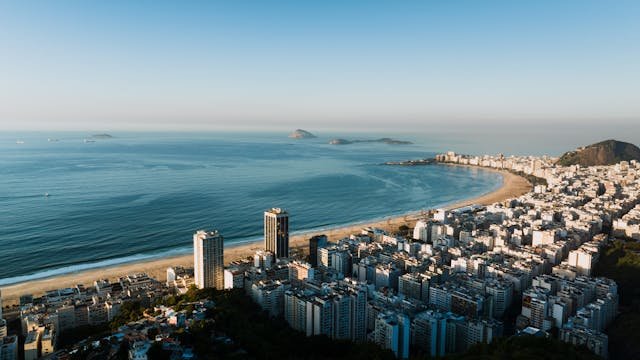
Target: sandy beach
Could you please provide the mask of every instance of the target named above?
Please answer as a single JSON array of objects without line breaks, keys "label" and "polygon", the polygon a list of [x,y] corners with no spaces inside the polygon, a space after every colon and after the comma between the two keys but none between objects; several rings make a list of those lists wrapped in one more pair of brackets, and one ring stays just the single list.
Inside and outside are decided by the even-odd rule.
[{"label": "sandy beach", "polygon": [[[18,300],[20,295],[27,294],[40,295],[49,290],[75,286],[76,284],[92,285],[95,280],[104,278],[115,279],[133,273],[144,272],[157,279],[162,280],[166,278],[166,268],[172,266],[193,266],[193,256],[189,254],[146,261],[117,265],[61,275],[49,278],[30,281],[6,286],[1,289],[4,306],[15,304]],[[320,232],[306,232],[302,234],[295,234],[290,237],[290,248],[304,248],[308,245],[307,241],[311,236],[322,233],[328,236],[330,240],[334,241],[358,232],[365,227],[375,227],[390,231],[396,231],[400,225],[414,226],[417,219],[421,216],[420,211],[403,215],[330,229]],[[525,179],[509,172],[490,169],[482,170],[498,172],[503,176],[502,186],[494,191],[475,198],[465,200],[454,204],[450,204],[446,208],[452,209],[473,204],[486,205],[519,196],[531,190],[531,184]],[[253,243],[225,247],[225,263],[251,256],[254,252],[262,247],[262,241]],[[463,166],[461,165],[446,165],[450,166]]]}]

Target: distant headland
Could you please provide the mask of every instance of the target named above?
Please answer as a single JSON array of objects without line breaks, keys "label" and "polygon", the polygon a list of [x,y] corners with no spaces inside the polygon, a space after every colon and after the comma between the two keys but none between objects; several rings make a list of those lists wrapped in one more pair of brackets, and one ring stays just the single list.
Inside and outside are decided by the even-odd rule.
[{"label": "distant headland", "polygon": [[564,166],[578,165],[585,166],[593,166],[612,165],[622,161],[629,161],[633,160],[640,161],[640,149],[636,146],[632,144],[615,140],[606,140],[598,143],[582,147],[564,154],[559,159],[557,164]]},{"label": "distant headland", "polygon": [[409,141],[403,141],[385,137],[385,138],[374,139],[364,140],[350,140],[338,138],[330,141],[329,144],[334,145],[345,145],[359,143],[382,143],[392,145],[408,145],[413,143]]}]

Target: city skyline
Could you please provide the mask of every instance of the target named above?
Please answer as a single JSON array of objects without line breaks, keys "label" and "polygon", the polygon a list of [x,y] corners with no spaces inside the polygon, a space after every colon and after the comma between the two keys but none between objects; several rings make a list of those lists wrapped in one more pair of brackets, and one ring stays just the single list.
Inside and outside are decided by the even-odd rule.
[{"label": "city skyline", "polygon": [[399,124],[424,130],[441,123],[468,124],[478,121],[489,124],[560,124],[581,126],[607,121],[631,124],[640,114],[638,101],[640,68],[638,44],[640,3],[629,1],[606,3],[594,1],[488,2],[366,2],[300,4],[295,2],[199,3],[178,7],[169,2],[116,2],[89,4],[71,2],[3,2],[0,6],[0,20],[5,31],[0,36],[0,47],[6,50],[0,61],[0,130],[82,130],[86,129],[137,130],[263,129],[301,127],[357,129],[366,123],[367,128],[390,129]]}]

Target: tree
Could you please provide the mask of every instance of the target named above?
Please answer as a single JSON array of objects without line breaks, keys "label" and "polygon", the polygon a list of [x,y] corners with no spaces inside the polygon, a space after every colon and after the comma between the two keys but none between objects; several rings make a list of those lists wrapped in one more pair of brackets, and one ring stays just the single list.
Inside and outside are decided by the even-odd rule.
[{"label": "tree", "polygon": [[111,328],[116,329],[121,326],[125,324],[139,320],[143,316],[145,309],[141,305],[140,301],[129,301],[125,302],[121,305],[119,313],[115,316],[111,323]]},{"label": "tree", "polygon": [[169,360],[171,357],[171,352],[167,351],[162,348],[162,344],[158,342],[154,342],[149,349],[147,353],[147,356],[149,360]]}]

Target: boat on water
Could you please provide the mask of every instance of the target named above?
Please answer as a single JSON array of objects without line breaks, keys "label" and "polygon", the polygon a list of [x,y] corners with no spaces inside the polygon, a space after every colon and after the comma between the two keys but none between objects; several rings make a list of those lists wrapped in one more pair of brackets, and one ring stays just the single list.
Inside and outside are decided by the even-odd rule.
[{"label": "boat on water", "polygon": [[57,142],[60,140],[58,139],[52,138],[48,138],[48,142]]},{"label": "boat on water", "polygon": [[90,139],[84,139],[84,143],[94,143],[97,141]]},{"label": "boat on water", "polygon": [[24,144],[25,142],[21,140],[17,140],[16,143],[17,144]]},{"label": "boat on water", "polygon": [[49,197],[51,195],[47,192],[45,192],[44,196],[47,197]]}]

